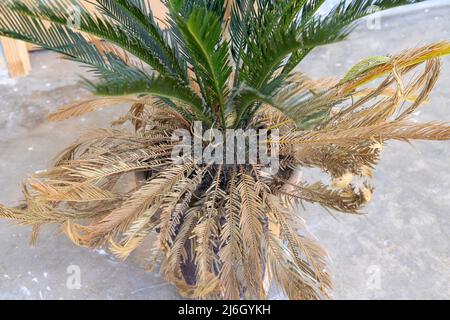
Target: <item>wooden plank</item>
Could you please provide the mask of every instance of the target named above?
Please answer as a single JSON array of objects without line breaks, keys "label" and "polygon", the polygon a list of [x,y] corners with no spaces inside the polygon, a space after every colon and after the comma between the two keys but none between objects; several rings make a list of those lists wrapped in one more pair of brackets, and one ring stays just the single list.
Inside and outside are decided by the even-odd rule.
[{"label": "wooden plank", "polygon": [[9,73],[12,78],[24,76],[28,74],[31,70],[30,60],[27,46],[24,42],[10,39],[1,37],[0,40],[2,46],[3,52],[7,65]]},{"label": "wooden plank", "polygon": [[163,29],[163,27],[167,27],[163,22],[167,13],[167,9],[164,5],[160,0],[153,0],[151,1],[150,2],[150,7],[152,10],[152,12],[157,21],[161,26]]}]

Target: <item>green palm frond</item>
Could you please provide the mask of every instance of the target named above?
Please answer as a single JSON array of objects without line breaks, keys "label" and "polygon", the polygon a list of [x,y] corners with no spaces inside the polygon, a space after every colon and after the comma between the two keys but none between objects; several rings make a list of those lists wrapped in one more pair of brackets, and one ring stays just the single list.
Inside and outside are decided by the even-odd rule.
[{"label": "green palm frond", "polygon": [[297,1],[277,1],[272,3],[271,1],[257,1],[257,8],[253,10],[252,18],[245,45],[246,49],[242,56],[243,66],[240,74],[241,80],[246,82],[258,89],[265,85],[276,70],[280,67],[283,60],[293,52],[300,48],[302,45],[298,39],[298,35],[296,31],[296,17],[303,6],[296,5]]},{"label": "green palm frond", "polygon": [[[47,21],[57,25],[61,25],[64,29],[68,29],[73,24],[76,31],[80,31],[105,40],[129,52],[159,72],[166,73],[167,70],[163,63],[146,44],[133,33],[127,32],[128,30],[116,25],[108,19],[98,17],[90,13],[81,3],[77,7],[79,11],[74,13],[69,10],[70,6],[66,0],[58,0],[50,2],[41,2],[37,5],[28,5],[11,0],[6,0],[13,5],[4,5],[12,11],[8,14],[12,19],[16,17],[21,18],[25,16],[31,17],[33,21]],[[79,14],[78,18],[73,16]]]},{"label": "green palm frond", "polygon": [[20,14],[10,10],[10,6],[3,3],[0,6],[0,13],[2,17],[0,21],[0,35],[17,39],[32,43],[53,51],[63,54],[73,60],[102,69],[108,69],[108,65],[100,51],[93,45],[88,42],[84,37],[64,26],[56,24],[45,25],[43,21],[38,17]]},{"label": "green palm frond", "polygon": [[204,97],[214,110],[216,103],[218,106],[218,111],[221,116],[222,123],[224,123],[224,114],[225,100],[228,93],[227,83],[232,70],[229,64],[229,47],[227,42],[222,41],[222,31],[221,20],[214,13],[204,9],[197,8],[192,11],[186,21],[180,18],[176,19],[177,27],[179,28],[186,46],[191,57],[189,61],[194,69],[198,82],[204,90]]},{"label": "green palm frond", "polygon": [[342,40],[356,27],[355,22],[362,18],[375,12],[403,5],[420,2],[425,0],[362,0],[342,1],[331,10],[327,15],[323,17],[315,15],[320,8],[325,2],[325,0],[315,0],[307,2],[303,8],[300,19],[301,29],[301,38],[305,45],[292,55],[289,59],[283,71],[284,76],[289,74],[303,59],[311,50],[318,46],[327,44]]},{"label": "green palm frond", "polygon": [[168,37],[168,33],[164,33],[156,22],[147,2],[143,1],[111,0],[99,0],[97,6],[101,12],[115,21],[126,30],[128,30],[127,34],[135,35],[153,52],[155,53],[160,60],[167,68],[171,74],[187,82],[188,79],[186,62],[179,57],[177,51],[169,45],[172,41]]},{"label": "green palm frond", "polygon": [[195,9],[202,8],[208,11],[214,13],[218,18],[222,19],[225,13],[225,5],[228,0],[193,0],[189,1],[179,0],[163,0],[167,7],[172,9],[186,19],[190,16]]},{"label": "green palm frond", "polygon": [[149,76],[137,70],[134,75],[126,78],[120,78],[112,74],[109,78],[103,77],[102,81],[95,83],[91,81],[85,80],[89,88],[98,95],[108,96],[141,95],[152,95],[160,98],[164,98],[184,104],[188,107],[188,111],[194,114],[200,119],[205,121],[211,123],[206,110],[203,110],[203,104],[201,100],[190,88],[179,82],[168,77],[158,76]]}]

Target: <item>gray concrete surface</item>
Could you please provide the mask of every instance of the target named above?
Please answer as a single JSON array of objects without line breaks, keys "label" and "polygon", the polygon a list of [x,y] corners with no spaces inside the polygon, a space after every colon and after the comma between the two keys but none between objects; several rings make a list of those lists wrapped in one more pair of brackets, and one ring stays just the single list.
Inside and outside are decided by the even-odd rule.
[{"label": "gray concrete surface", "polygon": [[[411,146],[393,142],[386,148],[374,179],[376,190],[373,201],[365,210],[368,215],[361,217],[338,215],[334,218],[320,208],[310,206],[304,214],[312,232],[327,247],[331,257],[335,286],[333,299],[450,299],[450,293],[450,192],[450,142],[416,143]],[[125,262],[119,262],[102,250],[94,251],[76,247],[52,228],[45,229],[37,246],[33,248],[28,245],[28,229],[0,221],[0,299],[174,299],[179,298],[174,288],[164,282],[157,272],[147,273],[142,269],[146,258],[143,252],[137,253]],[[106,108],[83,118],[59,123],[47,123],[44,118],[46,113],[65,103],[89,95],[77,83],[77,73],[83,72],[76,64],[58,59],[53,53],[39,52],[32,55],[33,73],[28,77],[16,80],[0,78],[0,201],[9,204],[17,203],[20,197],[18,186],[28,174],[45,168],[56,153],[76,138],[83,129],[107,126],[109,121],[123,112],[125,108]],[[370,31],[364,22],[347,41],[316,49],[301,65],[301,69],[315,78],[342,74],[362,57],[390,53],[440,40],[450,40],[448,25],[450,6],[422,7],[416,10],[403,11],[399,14],[381,17],[380,29]],[[414,116],[419,120],[450,120],[450,59],[445,57],[441,77],[431,97],[431,103]],[[73,265],[79,266],[81,273],[81,289],[67,289]]]}]

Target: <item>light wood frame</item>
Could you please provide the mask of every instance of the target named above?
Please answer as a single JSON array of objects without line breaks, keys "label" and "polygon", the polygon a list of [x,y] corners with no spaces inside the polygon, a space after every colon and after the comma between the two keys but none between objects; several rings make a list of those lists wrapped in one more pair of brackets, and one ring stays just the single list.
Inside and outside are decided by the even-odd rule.
[{"label": "light wood frame", "polygon": [[1,37],[0,42],[2,46],[2,50],[5,58],[10,76],[13,78],[24,76],[28,74],[31,70],[30,60],[27,46],[24,42],[10,39]]}]

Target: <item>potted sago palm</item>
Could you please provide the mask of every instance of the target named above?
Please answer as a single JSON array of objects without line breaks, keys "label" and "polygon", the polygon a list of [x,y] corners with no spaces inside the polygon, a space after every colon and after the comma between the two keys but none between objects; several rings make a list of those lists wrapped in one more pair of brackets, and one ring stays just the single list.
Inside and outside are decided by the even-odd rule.
[{"label": "potted sago palm", "polygon": [[[41,226],[51,224],[59,226],[75,244],[92,248],[104,246],[123,260],[139,246],[153,246],[166,279],[177,286],[181,294],[194,298],[242,299],[266,299],[270,286],[278,286],[288,299],[320,299],[328,297],[332,286],[325,251],[307,231],[305,224],[295,207],[298,203],[309,202],[343,213],[356,215],[372,196],[372,174],[387,140],[450,140],[450,126],[443,122],[417,123],[410,118],[427,98],[439,75],[441,55],[450,54],[450,42],[440,42],[389,56],[374,56],[359,62],[340,79],[333,81],[313,81],[295,68],[314,48],[344,39],[353,29],[357,20],[373,12],[374,5],[379,10],[417,2],[412,0],[354,0],[340,3],[326,15],[316,15],[324,1],[310,0],[166,0],[168,14],[163,22],[155,18],[147,0],[95,0],[96,12],[85,9],[83,0],[26,1],[2,0],[0,4],[0,35],[25,41],[62,54],[68,59],[86,65],[95,79],[82,79],[95,96],[60,108],[48,117],[53,122],[85,114],[101,107],[130,103],[130,111],[114,122],[113,128],[88,131],[60,154],[48,170],[32,176],[23,187],[24,202],[16,207],[0,206],[0,216],[31,227],[34,240]],[[330,184],[302,182],[299,170],[317,167],[330,177]],[[131,185],[123,180],[131,178],[136,182]]]}]

